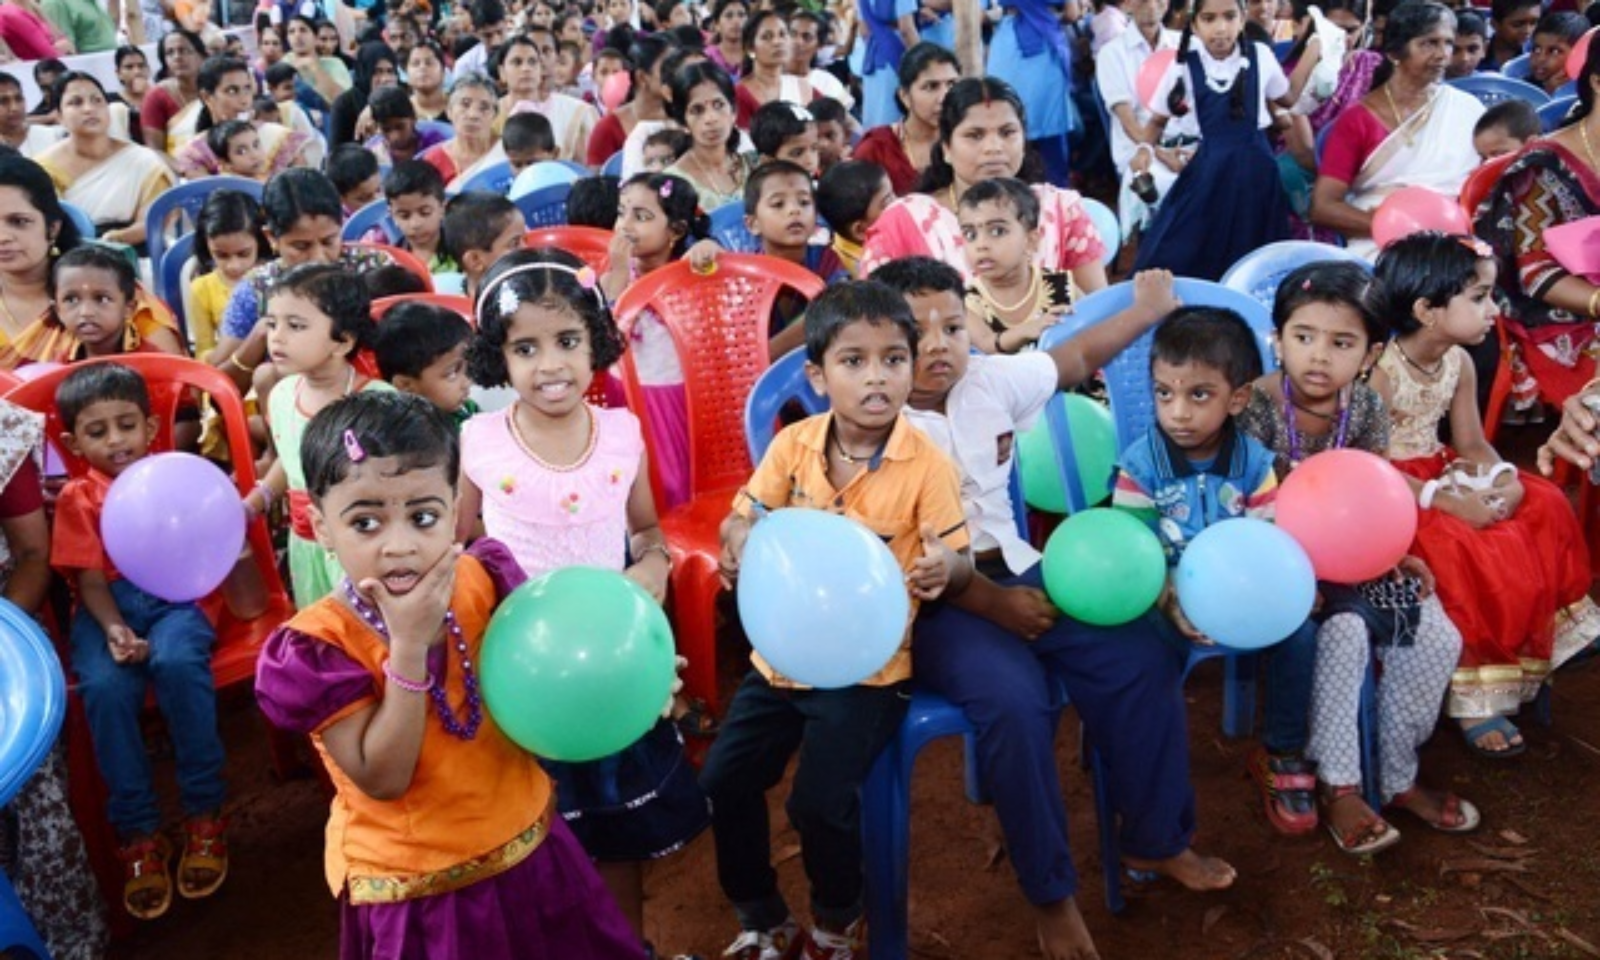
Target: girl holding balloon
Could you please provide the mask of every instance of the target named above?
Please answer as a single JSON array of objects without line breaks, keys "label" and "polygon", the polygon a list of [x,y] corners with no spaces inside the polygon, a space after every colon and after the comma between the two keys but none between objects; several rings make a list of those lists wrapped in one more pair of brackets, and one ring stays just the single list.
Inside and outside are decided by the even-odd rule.
[{"label": "girl holding balloon", "polygon": [[341,913],[341,959],[412,954],[490,959],[534,956],[643,960],[643,950],[576,840],[553,809],[554,787],[534,756],[513,743],[483,710],[476,667],[491,613],[524,576],[507,549],[485,538],[463,553],[455,541],[459,452],[456,429],[447,416],[420,397],[394,393],[360,393],[335,401],[311,420],[301,446],[316,536],[348,574],[336,591],[301,611],[268,638],[257,670],[257,696],[265,714],[278,727],[310,735],[335,786],[324,871]]}]

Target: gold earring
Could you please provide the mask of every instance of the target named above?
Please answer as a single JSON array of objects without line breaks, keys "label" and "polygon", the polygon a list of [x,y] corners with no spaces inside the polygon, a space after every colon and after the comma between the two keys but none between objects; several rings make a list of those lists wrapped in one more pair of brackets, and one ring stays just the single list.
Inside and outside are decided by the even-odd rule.
[{"label": "gold earring", "polygon": [[49,250],[49,257],[53,259],[60,256],[61,252],[57,246],[52,242],[52,244]]}]

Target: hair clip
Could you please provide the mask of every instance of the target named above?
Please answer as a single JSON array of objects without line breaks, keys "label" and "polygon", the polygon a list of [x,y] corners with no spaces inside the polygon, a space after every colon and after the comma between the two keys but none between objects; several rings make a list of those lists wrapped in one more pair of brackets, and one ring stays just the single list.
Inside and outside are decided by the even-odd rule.
[{"label": "hair clip", "polygon": [[574,273],[575,279],[584,289],[594,291],[597,281],[597,276],[592,267],[586,265]]},{"label": "hair clip", "polygon": [[1482,239],[1475,236],[1462,235],[1457,237],[1459,242],[1478,257],[1484,259],[1491,259],[1495,256],[1492,247]]},{"label": "hair clip", "polygon": [[801,105],[790,102],[787,103],[794,119],[798,121],[806,123],[815,122],[815,119],[811,112]]},{"label": "hair clip", "polygon": [[499,311],[503,316],[509,316],[515,313],[521,305],[521,299],[515,290],[509,285],[501,284],[496,304]]},{"label": "hair clip", "polygon": [[1312,288],[1312,280],[1308,277],[1303,280],[1301,287],[1302,290],[1306,292],[1310,292]]},{"label": "hair clip", "polygon": [[347,456],[351,463],[360,463],[366,459],[366,454],[353,430],[347,428],[343,434],[343,442]]},{"label": "hair clip", "polygon": [[664,179],[658,190],[659,196],[663,199],[667,199],[672,196],[674,188],[674,179],[669,177]]}]

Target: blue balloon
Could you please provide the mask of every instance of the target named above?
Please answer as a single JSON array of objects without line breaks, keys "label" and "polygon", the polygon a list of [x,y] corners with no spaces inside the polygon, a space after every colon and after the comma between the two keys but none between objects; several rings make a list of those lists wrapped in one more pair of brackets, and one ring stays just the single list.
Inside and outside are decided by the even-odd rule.
[{"label": "blue balloon", "polygon": [[1316,583],[1311,561],[1297,542],[1287,533],[1265,521],[1248,518],[1228,519],[1205,529],[1186,548],[1177,567],[1175,582],[1181,608],[1194,627],[1219,644],[1238,650],[1256,650],[1278,643],[1299,628],[1310,614],[1315,599]]},{"label": "blue balloon", "polygon": [[35,620],[8,601],[0,600],[0,808],[9,802],[29,780],[55,743],[65,715],[67,698],[64,675],[53,644]]},{"label": "blue balloon", "polygon": [[910,620],[910,602],[902,570],[880,536],[844,516],[813,509],[792,508],[775,511],[753,525],[742,555],[737,586],[737,600],[742,623],[754,647],[780,675],[817,689],[853,686],[880,670],[900,647]]}]

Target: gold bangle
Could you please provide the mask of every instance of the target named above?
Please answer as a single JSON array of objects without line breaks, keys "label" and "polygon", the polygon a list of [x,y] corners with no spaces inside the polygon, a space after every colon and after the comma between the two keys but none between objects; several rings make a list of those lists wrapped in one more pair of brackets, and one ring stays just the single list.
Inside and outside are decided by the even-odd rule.
[{"label": "gold bangle", "polygon": [[657,542],[644,547],[640,550],[635,562],[641,562],[648,555],[653,552],[659,552],[663,557],[667,563],[670,571],[672,564],[672,557],[669,549],[665,543]]},{"label": "gold bangle", "polygon": [[1600,314],[1600,287],[1596,287],[1591,293],[1588,302],[1588,307],[1587,312],[1590,317],[1594,317]]},{"label": "gold bangle", "polygon": [[260,363],[253,365],[247,365],[239,359],[239,351],[236,351],[229,356],[228,362],[244,373],[254,373]]}]

